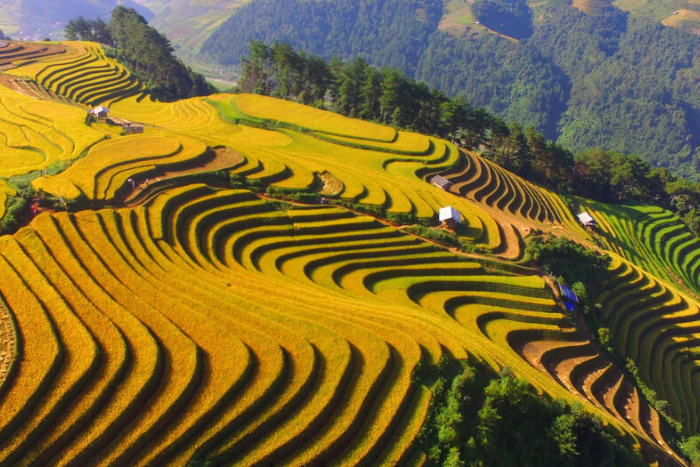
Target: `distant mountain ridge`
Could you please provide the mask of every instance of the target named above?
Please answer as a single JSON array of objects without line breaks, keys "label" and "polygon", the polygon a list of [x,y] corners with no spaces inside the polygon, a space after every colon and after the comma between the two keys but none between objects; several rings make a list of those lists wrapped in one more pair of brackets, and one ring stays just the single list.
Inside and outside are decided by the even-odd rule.
[{"label": "distant mountain ridge", "polygon": [[[463,0],[378,0],[371,2],[344,0],[332,2],[293,0],[255,0],[237,9],[202,46],[202,57],[223,64],[235,64],[246,53],[250,37],[268,43],[287,40],[293,47],[329,58],[335,55],[345,59],[362,56],[376,66],[394,67],[451,95],[465,95],[473,105],[482,106],[508,120],[530,124],[576,151],[597,146],[616,151],[639,154],[658,166],[668,166],[685,176],[697,179],[700,158],[700,38],[684,30],[662,26],[661,22],[680,7],[700,10],[700,6],[686,0],[664,3],[580,1],[550,0],[532,5],[532,33],[519,35],[520,40],[505,37],[508,27],[492,35],[477,15],[476,4],[484,4],[491,12],[528,7],[522,2],[479,0],[472,5]],[[527,12],[512,17],[527,18]]]},{"label": "distant mountain ridge", "polygon": [[68,21],[80,16],[90,19],[102,18],[104,20],[108,20],[113,9],[120,5],[137,10],[139,14],[150,22],[156,16],[150,9],[132,0],[3,0],[0,10],[0,29],[14,38],[40,40],[48,36],[54,39],[63,37],[63,28]]},{"label": "distant mountain ridge", "polygon": [[201,45],[237,8],[250,2],[252,0],[210,0],[206,1],[190,0],[134,0],[155,13],[155,17],[151,24],[168,37],[182,58],[190,61],[197,60],[197,54]]}]

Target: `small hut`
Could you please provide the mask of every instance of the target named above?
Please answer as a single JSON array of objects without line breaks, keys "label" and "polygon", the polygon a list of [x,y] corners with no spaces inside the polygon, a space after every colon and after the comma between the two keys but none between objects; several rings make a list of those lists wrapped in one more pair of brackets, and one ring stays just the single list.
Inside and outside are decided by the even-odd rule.
[{"label": "small hut", "polygon": [[442,226],[445,226],[453,230],[460,224],[462,223],[461,214],[457,210],[450,206],[440,208],[439,213],[439,220]]},{"label": "small hut", "polygon": [[128,123],[123,125],[122,126],[122,127],[125,133],[130,134],[136,134],[143,133],[144,129],[143,125],[137,124]]},{"label": "small hut", "polygon": [[596,221],[589,213],[585,211],[577,215],[579,221],[583,226],[591,228],[595,227],[599,226],[598,225]]},{"label": "small hut", "polygon": [[447,191],[451,188],[452,184],[450,181],[439,175],[435,175],[435,176],[431,178],[430,183],[431,183],[435,186],[444,190]]},{"label": "small hut", "polygon": [[89,111],[89,114],[97,118],[106,118],[108,115],[110,111],[108,107],[103,106],[99,106],[94,108]]}]

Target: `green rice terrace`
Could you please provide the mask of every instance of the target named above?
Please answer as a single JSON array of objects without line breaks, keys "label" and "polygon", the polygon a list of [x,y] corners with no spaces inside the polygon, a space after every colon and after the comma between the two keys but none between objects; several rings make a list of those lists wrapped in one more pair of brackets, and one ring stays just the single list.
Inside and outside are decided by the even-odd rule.
[{"label": "green rice terrace", "polygon": [[[93,43],[27,44],[10,42],[0,53],[0,214],[5,226],[13,215],[16,223],[0,241],[0,465],[431,465],[421,439],[435,411],[436,387],[422,375],[448,361],[459,361],[526,379],[538,395],[580,406],[616,438],[630,444],[648,465],[683,465],[668,418],[681,422],[683,437],[700,433],[700,242],[672,213],[647,205],[607,205],[557,195],[449,142],[266,97],[222,94],[167,103],[153,101],[129,71]],[[554,280],[525,257],[525,244],[542,232],[566,238],[612,256],[605,287],[588,293],[599,307],[591,311],[610,332],[613,352],[636,364],[634,376],[581,325],[583,313],[566,311]],[[424,237],[447,232],[436,228],[439,209],[448,206],[459,212],[462,222],[449,248]],[[591,231],[578,224],[573,204],[590,212],[600,227]],[[109,118],[86,119],[88,109],[101,104],[109,107]],[[15,199],[32,190],[31,209],[17,211]],[[669,404],[663,407],[646,396],[639,382]],[[444,190],[429,182],[438,174],[451,183]]]}]

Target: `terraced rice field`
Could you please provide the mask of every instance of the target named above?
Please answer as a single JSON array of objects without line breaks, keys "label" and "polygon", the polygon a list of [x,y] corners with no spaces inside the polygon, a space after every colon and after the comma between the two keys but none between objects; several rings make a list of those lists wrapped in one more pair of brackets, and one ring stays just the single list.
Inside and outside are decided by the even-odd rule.
[{"label": "terraced rice field", "polygon": [[585,236],[569,209],[558,195],[545,188],[527,181],[507,171],[490,161],[474,153],[461,150],[456,164],[447,172],[443,173],[444,178],[451,182],[450,192],[474,201],[500,212],[508,214],[535,224],[539,229],[548,229],[554,226],[565,226],[573,233]]},{"label": "terraced rice field", "polygon": [[30,60],[45,58],[49,56],[66,53],[63,47],[51,44],[26,42],[0,41],[5,45],[0,48],[0,70],[6,69],[13,66],[16,63],[21,63]]},{"label": "terraced rice field", "polygon": [[[511,276],[489,273],[478,263],[440,250],[368,218],[334,207],[308,207],[279,211],[248,191],[215,190],[203,185],[190,185],[153,195],[149,201],[134,209],[86,211],[75,214],[41,214],[28,229],[0,241],[0,261],[10,273],[0,290],[11,308],[26,310],[17,317],[25,354],[36,357],[18,368],[0,412],[3,459],[59,463],[116,462],[134,465],[207,459],[216,462],[302,464],[321,457],[335,464],[407,459],[428,407],[429,395],[410,381],[417,363],[437,364],[445,351],[461,359],[471,354],[498,368],[518,365],[539,388],[561,397],[573,397],[536,369],[519,365],[520,357],[510,346],[514,335],[524,331],[566,334],[563,319],[542,280],[535,276]],[[654,436],[627,423],[643,443]],[[626,423],[623,417],[606,416],[611,423]],[[53,430],[40,430],[50,421]]]},{"label": "terraced rice field", "polygon": [[28,77],[42,87],[73,102],[90,106],[105,105],[109,106],[112,102],[132,96],[143,96],[144,85],[135,79],[125,67],[115,60],[106,56],[102,46],[98,44],[77,42],[73,44],[69,42],[65,44],[69,49],[65,56],[55,60],[38,62],[10,70],[6,73],[20,77]]},{"label": "terraced rice field", "polygon": [[587,14],[596,16],[601,14],[607,8],[612,7],[612,2],[609,0],[574,0],[572,4],[574,8],[576,8],[582,11]]},{"label": "terraced rice field", "polygon": [[669,402],[672,414],[683,422],[689,432],[698,431],[697,394],[698,374],[700,370],[695,356],[698,349],[698,329],[700,314],[698,303],[677,291],[667,283],[658,279],[617,256],[613,266],[614,278],[597,300],[604,305],[601,317],[612,332],[615,347],[624,355],[633,359],[638,367],[641,378],[658,393],[658,398]]},{"label": "terraced rice field", "polygon": [[[135,121],[158,122],[156,127],[205,140],[210,146],[223,145],[234,149],[245,157],[248,162],[235,169],[235,173],[274,187],[298,190],[319,191],[323,184],[319,174],[333,177],[342,188],[338,195],[341,200],[378,207],[394,214],[405,214],[425,219],[433,219],[442,205],[453,203],[467,220],[469,227],[469,237],[490,251],[503,248],[503,235],[492,218],[470,203],[433,188],[415,175],[424,171],[439,171],[453,164],[460,157],[457,148],[449,143],[432,138],[400,132],[336,115],[320,118],[318,110],[288,103],[297,109],[296,114],[284,107],[284,119],[276,129],[241,125],[231,128],[231,121],[250,121],[253,126],[274,116],[266,97],[257,108],[250,103],[254,96],[217,95],[207,99],[191,99],[172,104],[140,103],[134,98],[122,101],[113,106],[114,110]],[[351,134],[346,136],[331,135],[328,129],[341,127],[344,121],[349,123]],[[250,111],[260,112],[252,116],[242,112],[239,102]],[[302,120],[309,126],[299,126]]]},{"label": "terraced rice field", "polygon": [[[423,458],[415,441],[430,410],[432,391],[414,380],[417,366],[433,366],[448,358],[483,362],[497,371],[507,367],[545,394],[581,404],[638,446],[648,463],[679,465],[662,432],[659,414],[644,400],[635,384],[576,327],[539,271],[506,258],[520,258],[522,239],[530,231],[545,230],[593,244],[560,197],[450,143],[259,96],[223,94],[168,103],[154,102],[95,44],[67,43],[61,56],[48,56],[0,76],[35,83],[47,92],[32,98],[11,86],[0,90],[0,177],[30,183],[39,192],[67,202],[65,212],[43,212],[13,235],[0,236],[0,465],[318,465],[415,465]],[[645,207],[624,207],[630,218],[627,237],[598,237],[615,256],[609,290],[600,291],[601,319],[613,330],[616,349],[636,360],[641,375],[691,431],[699,430],[695,362],[697,303],[670,285],[678,275],[690,289],[697,281],[692,242],[667,215]],[[409,235],[385,218],[437,224],[437,210],[449,204],[459,211],[467,224],[460,240],[482,248],[482,255],[453,252]],[[144,134],[126,136],[103,123],[88,126],[77,103],[109,102],[113,116],[144,124]],[[230,187],[229,178],[253,188],[324,195],[328,202],[310,205],[274,202],[262,194]],[[622,221],[603,205],[587,206],[604,225]],[[440,173],[454,182],[450,193],[432,186],[427,180]],[[1,208],[14,192],[3,179],[0,183]],[[55,175],[39,173],[58,160],[68,166]],[[376,212],[378,218],[357,214],[363,210]]]},{"label": "terraced rice field", "polygon": [[114,201],[118,194],[131,189],[129,179],[138,180],[139,184],[150,176],[157,169],[175,169],[195,164],[207,154],[206,145],[199,141],[182,136],[175,138],[169,135],[153,131],[143,134],[122,137],[101,142],[92,147],[86,156],[59,175],[39,179],[35,184],[37,188],[47,193],[71,200],[81,197],[92,200]]},{"label": "terraced rice field", "polygon": [[104,134],[85,125],[85,113],[79,109],[54,102],[34,99],[12,91],[0,85],[0,177],[7,177],[45,170],[57,161],[68,161],[76,159],[91,146],[104,138]]},{"label": "terraced rice field", "polygon": [[615,252],[634,264],[668,282],[679,286],[688,294],[697,298],[700,293],[700,240],[692,234],[676,215],[658,207],[646,205],[608,205],[586,201],[582,205],[600,224],[600,240],[607,250]]}]

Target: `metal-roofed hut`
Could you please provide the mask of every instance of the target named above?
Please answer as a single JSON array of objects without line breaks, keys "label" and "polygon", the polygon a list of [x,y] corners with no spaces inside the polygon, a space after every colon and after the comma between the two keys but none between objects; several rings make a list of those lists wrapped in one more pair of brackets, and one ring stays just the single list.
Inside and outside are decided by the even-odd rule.
[{"label": "metal-roofed hut", "polygon": [[452,184],[450,181],[439,175],[435,175],[430,179],[430,183],[431,183],[435,186],[444,190],[447,191],[451,188]]},{"label": "metal-roofed hut", "polygon": [[106,118],[108,115],[110,111],[108,107],[103,106],[99,106],[94,108],[89,111],[89,114],[97,118]]},{"label": "metal-roofed hut", "polygon": [[439,213],[439,220],[443,226],[445,226],[453,230],[462,222],[461,214],[457,210],[450,206],[440,208]]},{"label": "metal-roofed hut", "polygon": [[597,227],[598,225],[596,221],[588,212],[585,211],[577,215],[577,217],[579,221],[583,226],[588,227]]}]

